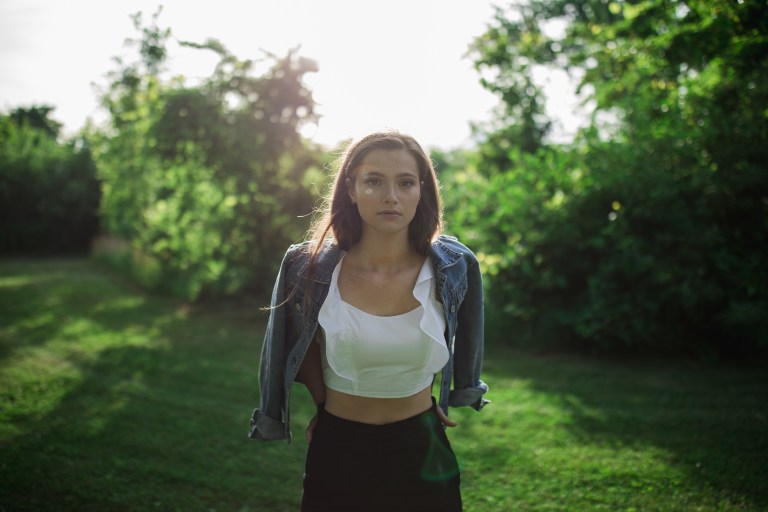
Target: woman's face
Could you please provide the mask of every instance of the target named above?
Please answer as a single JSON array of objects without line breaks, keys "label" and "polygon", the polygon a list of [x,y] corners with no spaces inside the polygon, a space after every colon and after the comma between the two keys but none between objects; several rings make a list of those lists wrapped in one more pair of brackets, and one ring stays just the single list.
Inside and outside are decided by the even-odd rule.
[{"label": "woman's face", "polygon": [[415,158],[406,150],[397,150],[374,149],[367,154],[348,181],[349,194],[352,201],[356,204],[363,223],[363,230],[370,229],[387,234],[394,234],[407,229],[415,214],[421,195],[421,183],[418,166]]}]

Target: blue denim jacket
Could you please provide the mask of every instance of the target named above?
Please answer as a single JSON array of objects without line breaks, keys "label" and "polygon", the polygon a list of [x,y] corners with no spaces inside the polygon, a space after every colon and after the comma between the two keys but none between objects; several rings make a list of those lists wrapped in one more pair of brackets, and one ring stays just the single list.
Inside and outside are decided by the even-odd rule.
[{"label": "blue denim jacket", "polygon": [[[264,440],[291,439],[290,418],[290,392],[300,366],[318,327],[318,313],[327,295],[333,271],[341,256],[340,248],[330,244],[320,252],[317,265],[311,276],[311,287],[304,286],[309,269],[309,258],[305,244],[297,244],[290,247],[284,256],[271,298],[271,311],[262,350],[259,375],[260,393],[260,407],[253,412],[249,437]],[[451,356],[442,371],[439,399],[439,405],[447,413],[448,407],[470,406],[479,411],[488,401],[482,397],[489,388],[480,378],[484,341],[484,322],[482,280],[477,259],[469,249],[452,237],[442,236],[431,245],[430,256],[435,269],[437,297],[441,300],[446,318],[446,342]]]}]

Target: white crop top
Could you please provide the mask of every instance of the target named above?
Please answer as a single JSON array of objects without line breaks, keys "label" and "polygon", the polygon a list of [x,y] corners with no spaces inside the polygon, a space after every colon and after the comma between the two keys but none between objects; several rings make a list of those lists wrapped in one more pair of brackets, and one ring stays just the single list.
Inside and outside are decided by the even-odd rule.
[{"label": "white crop top", "polygon": [[435,298],[434,272],[428,257],[419,273],[413,294],[420,304],[415,310],[396,316],[378,316],[370,314],[344,302],[338,289],[338,277],[342,262],[338,263],[333,272],[329,292],[320,310],[318,320],[325,333],[325,341],[321,347],[323,376],[326,385],[331,389],[356,396],[383,398],[393,398],[410,396],[430,385],[435,374],[447,363],[449,356],[444,337],[445,323],[442,306]]}]

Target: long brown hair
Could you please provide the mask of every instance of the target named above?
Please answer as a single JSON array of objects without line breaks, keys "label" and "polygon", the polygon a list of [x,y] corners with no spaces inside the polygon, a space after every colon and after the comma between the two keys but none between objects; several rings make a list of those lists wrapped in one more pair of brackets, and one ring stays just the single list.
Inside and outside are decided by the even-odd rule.
[{"label": "long brown hair", "polygon": [[421,196],[415,215],[408,228],[409,241],[414,249],[421,255],[426,255],[432,241],[436,239],[442,229],[442,205],[436,173],[429,157],[419,143],[411,136],[394,131],[372,133],[356,141],[351,142],[342,155],[331,192],[308,234],[308,247],[314,263],[323,245],[327,242],[334,242],[343,250],[348,250],[362,238],[362,221],[356,207],[352,202],[349,195],[348,180],[367,154],[376,149],[408,151],[416,160],[421,182]]}]

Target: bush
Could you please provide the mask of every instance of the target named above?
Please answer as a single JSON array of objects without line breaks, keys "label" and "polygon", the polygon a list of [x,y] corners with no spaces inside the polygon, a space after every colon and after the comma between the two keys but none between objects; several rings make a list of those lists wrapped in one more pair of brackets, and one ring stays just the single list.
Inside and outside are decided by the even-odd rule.
[{"label": "bush", "polygon": [[680,167],[686,151],[657,149],[650,160],[623,143],[591,143],[588,154],[575,149],[549,147],[534,155],[512,154],[513,166],[504,172],[480,174],[474,167],[450,174],[444,185],[450,228],[476,250],[486,276],[491,322],[509,343],[544,348],[564,347],[605,351],[694,353],[704,357],[750,354],[766,349],[765,293],[768,275],[760,257],[768,250],[759,234],[751,238],[736,234],[748,232],[751,218],[723,220],[724,197],[719,175],[702,166]]},{"label": "bush", "polygon": [[[768,347],[765,309],[768,304],[768,270],[763,262],[768,254],[767,92],[759,86],[768,78],[765,1],[724,2],[640,1],[635,3],[531,0],[507,9],[497,9],[493,22],[470,49],[485,86],[500,96],[503,107],[484,133],[473,168],[451,179],[471,201],[456,196],[458,231],[476,244],[489,276],[489,301],[517,342],[610,351],[694,353],[706,357],[765,353]],[[591,125],[565,148],[545,140],[549,124],[542,111],[543,93],[533,77],[544,67],[574,71],[586,106],[592,109]],[[552,30],[551,22],[563,23],[563,30]]]},{"label": "bush", "polygon": [[[0,254],[41,254],[86,253],[98,227],[97,215],[101,191],[96,176],[96,168],[88,145],[82,140],[59,143],[49,131],[25,122],[19,125],[12,115],[0,116]],[[18,108],[14,113],[26,110]]]},{"label": "bush", "polygon": [[184,45],[215,52],[221,58],[212,76],[198,87],[186,87],[181,77],[167,81],[160,78],[166,54],[165,43],[171,31],[157,27],[157,14],[149,27],[142,27],[140,15],[133,18],[140,33],[141,62],[125,64],[121,60],[101,101],[109,111],[109,123],[92,134],[98,148],[97,159],[105,193],[101,211],[105,233],[128,241],[132,251],[150,258],[162,274],[152,286],[193,300],[205,295],[224,295],[244,291],[263,292],[271,287],[273,274],[283,250],[307,229],[307,219],[298,217],[312,212],[312,199],[306,178],[316,173],[321,165],[321,153],[301,138],[298,127],[314,117],[312,95],[302,82],[305,74],[317,70],[314,62],[290,52],[283,58],[267,55],[272,67],[257,75],[255,61],[237,59],[217,41]]}]

